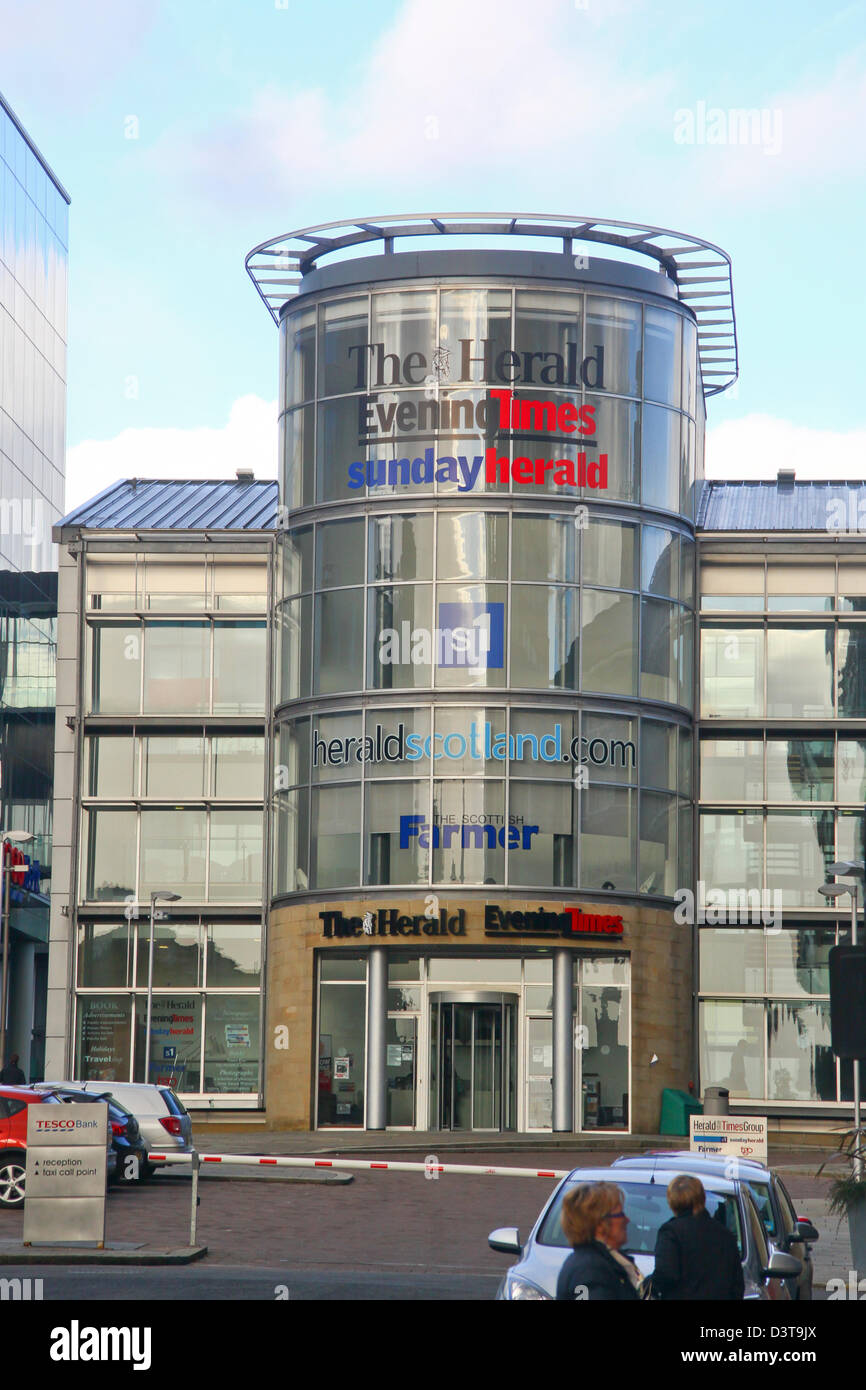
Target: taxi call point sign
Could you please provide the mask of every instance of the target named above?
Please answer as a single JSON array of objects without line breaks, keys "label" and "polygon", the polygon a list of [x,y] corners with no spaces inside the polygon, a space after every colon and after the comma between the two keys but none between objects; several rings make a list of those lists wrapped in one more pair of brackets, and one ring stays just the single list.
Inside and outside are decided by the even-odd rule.
[{"label": "taxi call point sign", "polygon": [[108,1105],[96,1100],[91,1104],[30,1104],[28,1111],[23,1243],[27,1245],[83,1244],[102,1248],[104,1244],[108,1126]]},{"label": "taxi call point sign", "polygon": [[714,1116],[692,1115],[690,1119],[690,1151],[727,1159],[745,1158],[767,1162],[767,1117],[745,1116]]}]

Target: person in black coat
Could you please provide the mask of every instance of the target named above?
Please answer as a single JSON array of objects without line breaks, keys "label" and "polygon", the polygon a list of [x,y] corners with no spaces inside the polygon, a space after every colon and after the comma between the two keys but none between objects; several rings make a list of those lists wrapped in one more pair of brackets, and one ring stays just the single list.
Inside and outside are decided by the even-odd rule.
[{"label": "person in black coat", "polygon": [[740,1253],[736,1239],[727,1228],[707,1212],[705,1188],[698,1177],[679,1175],[667,1187],[668,1202],[675,1216],[659,1228],[655,1250],[655,1266],[652,1279],[653,1295],[663,1300],[682,1301],[712,1300],[735,1301],[744,1298],[744,1279]]},{"label": "person in black coat", "polygon": [[562,1228],[573,1250],[563,1266],[558,1279],[556,1297],[558,1301],[586,1300],[637,1301],[641,1275],[633,1261],[619,1252],[626,1239],[628,1220],[623,1209],[624,1197],[620,1189],[611,1183],[583,1183],[566,1194],[562,1207]]},{"label": "person in black coat", "polygon": [[26,1080],[25,1075],[18,1065],[19,1057],[18,1053],[12,1053],[6,1064],[0,1072],[0,1084],[9,1085],[24,1085]]}]

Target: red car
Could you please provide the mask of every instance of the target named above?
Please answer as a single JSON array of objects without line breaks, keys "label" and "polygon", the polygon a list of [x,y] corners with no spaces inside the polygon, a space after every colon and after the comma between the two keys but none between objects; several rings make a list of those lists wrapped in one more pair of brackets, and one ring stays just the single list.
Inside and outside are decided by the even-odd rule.
[{"label": "red car", "polygon": [[0,1086],[0,1207],[19,1207],[23,1205],[26,1156],[27,1108],[30,1104],[59,1104],[54,1095],[42,1094],[24,1086]]}]

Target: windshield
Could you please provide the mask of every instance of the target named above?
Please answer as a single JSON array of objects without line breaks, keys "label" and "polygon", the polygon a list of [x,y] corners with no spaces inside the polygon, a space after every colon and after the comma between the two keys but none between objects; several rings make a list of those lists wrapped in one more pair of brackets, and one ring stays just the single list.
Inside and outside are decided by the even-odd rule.
[{"label": "windshield", "polygon": [[[659,1227],[674,1216],[667,1202],[665,1184],[638,1183],[617,1183],[624,1194],[624,1210],[629,1220],[628,1231],[624,1251],[628,1253],[653,1254]],[[722,1222],[736,1237],[741,1256],[743,1255],[743,1239],[737,1199],[734,1195],[723,1195],[706,1190],[707,1209],[711,1217]],[[566,1184],[556,1195],[546,1216],[537,1240],[539,1244],[568,1248],[568,1243],[562,1230],[561,1211],[563,1198],[576,1184]]]}]

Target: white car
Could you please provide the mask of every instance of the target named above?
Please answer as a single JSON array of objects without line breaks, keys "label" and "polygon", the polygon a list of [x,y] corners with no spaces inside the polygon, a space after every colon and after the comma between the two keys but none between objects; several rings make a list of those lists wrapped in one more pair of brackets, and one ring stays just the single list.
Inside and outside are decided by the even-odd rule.
[{"label": "white car", "polygon": [[[147,1151],[189,1153],[193,1148],[191,1118],[182,1103],[170,1088],[151,1084],[96,1080],[80,1082],[51,1083],[71,1086],[81,1091],[112,1095],[133,1114],[138,1122],[142,1141]],[[162,1165],[146,1163],[141,1176],[150,1176],[154,1168]]]}]

